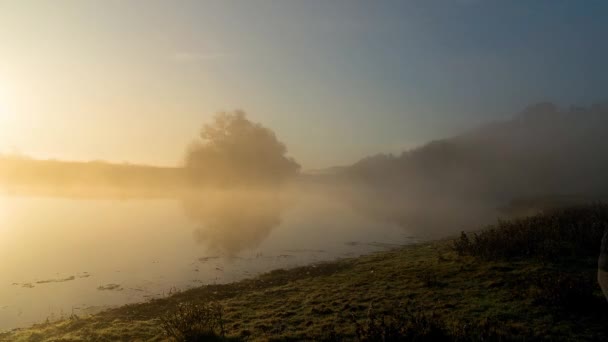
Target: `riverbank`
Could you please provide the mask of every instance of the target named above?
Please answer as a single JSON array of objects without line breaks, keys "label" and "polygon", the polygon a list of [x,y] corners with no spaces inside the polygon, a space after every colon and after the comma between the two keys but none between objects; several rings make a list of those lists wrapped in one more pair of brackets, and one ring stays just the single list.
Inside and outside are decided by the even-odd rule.
[{"label": "riverbank", "polygon": [[[486,257],[468,252],[461,238],[420,244],[360,257],[287,270],[277,270],[255,278],[230,284],[206,286],[178,293],[170,297],[108,310],[90,317],[71,317],[60,322],[48,323],[0,334],[0,341],[138,341],[163,341],[167,339],[159,318],[174,310],[182,303],[219,303],[223,308],[223,322],[227,336],[251,340],[349,340],[374,334],[375,320],[384,317],[388,321],[407,322],[400,327],[404,334],[419,329],[449,339],[459,338],[472,340],[498,336],[506,340],[534,339],[561,340],[597,340],[607,336],[608,306],[596,282],[597,260],[589,255],[573,258],[571,254],[549,258],[531,254],[527,257]],[[588,221],[591,213],[585,211],[564,215],[563,219],[550,215],[541,215],[531,222],[543,228],[567,220],[577,226]],[[529,221],[523,221],[515,226],[531,225]],[[499,232],[507,228],[498,227]]]}]

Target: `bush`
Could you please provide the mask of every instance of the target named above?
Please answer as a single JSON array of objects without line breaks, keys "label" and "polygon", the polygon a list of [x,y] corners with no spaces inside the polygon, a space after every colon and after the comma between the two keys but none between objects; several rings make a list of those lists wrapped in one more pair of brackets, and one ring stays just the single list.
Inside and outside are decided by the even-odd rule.
[{"label": "bush", "polygon": [[181,303],[176,310],[165,315],[160,318],[162,327],[167,336],[181,342],[216,341],[225,341],[225,331],[223,317],[223,306],[213,303],[198,304],[188,303]]},{"label": "bush", "polygon": [[550,260],[566,257],[597,257],[603,233],[608,227],[608,205],[594,204],[554,210],[530,217],[511,221],[501,221],[481,232],[470,235],[464,232],[454,244],[454,250],[461,255],[470,255],[490,259],[509,259],[527,257]]}]

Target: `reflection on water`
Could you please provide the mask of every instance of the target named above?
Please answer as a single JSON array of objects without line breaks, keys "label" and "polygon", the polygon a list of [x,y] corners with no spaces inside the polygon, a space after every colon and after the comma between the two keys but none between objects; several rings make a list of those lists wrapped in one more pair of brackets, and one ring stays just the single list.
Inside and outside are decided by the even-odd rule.
[{"label": "reflection on water", "polygon": [[194,231],[194,239],[211,250],[233,256],[244,250],[257,247],[281,222],[281,214],[284,209],[284,200],[277,191],[224,191],[188,196],[183,201],[183,206],[187,217],[197,223],[197,227]]},{"label": "reflection on water", "polygon": [[235,281],[277,268],[291,267],[343,257],[350,257],[412,242],[407,231],[393,224],[379,221],[356,212],[349,205],[318,191],[262,192],[256,191],[224,192],[136,199],[132,196],[108,197],[96,195],[89,199],[82,196],[41,197],[29,192],[25,195],[15,194],[0,196],[0,319],[0,330],[21,326],[72,314],[84,315],[112,306],[165,296],[176,289],[185,289],[205,284]]}]

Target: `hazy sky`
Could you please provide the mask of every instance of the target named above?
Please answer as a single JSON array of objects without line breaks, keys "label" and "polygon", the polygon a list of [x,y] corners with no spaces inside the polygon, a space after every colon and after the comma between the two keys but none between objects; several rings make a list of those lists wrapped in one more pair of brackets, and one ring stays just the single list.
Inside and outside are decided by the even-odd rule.
[{"label": "hazy sky", "polygon": [[413,1],[288,1],[143,1],[50,1],[0,0],[0,151],[16,150],[35,157],[86,160],[99,159],[173,165],[181,161],[185,147],[197,134],[200,126],[219,110],[247,110],[250,118],[274,129],[305,169],[349,163],[375,152],[394,152],[460,131],[481,122],[507,117],[530,103],[549,99],[560,104],[585,104],[608,100],[608,1],[477,1],[473,0]]}]

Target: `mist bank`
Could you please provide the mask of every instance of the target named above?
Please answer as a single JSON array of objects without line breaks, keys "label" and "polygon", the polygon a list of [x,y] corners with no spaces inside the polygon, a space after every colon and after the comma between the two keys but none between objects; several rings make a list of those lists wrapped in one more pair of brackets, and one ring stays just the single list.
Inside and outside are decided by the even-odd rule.
[{"label": "mist bank", "polygon": [[24,157],[2,156],[0,160],[0,186],[8,191],[28,193],[70,194],[87,193],[110,193],[118,191],[125,192],[172,192],[187,187],[184,168],[160,167],[126,164],[116,164],[98,161],[90,162],[72,162],[52,160],[37,160]]},{"label": "mist bank", "polygon": [[491,200],[508,200],[514,197],[553,194],[608,194],[608,152],[608,142],[605,137],[608,126],[608,105],[598,105],[587,108],[578,107],[562,110],[549,103],[542,103],[529,107],[509,121],[488,124],[456,137],[433,141],[419,148],[404,152],[400,155],[378,155],[364,159],[341,172],[346,177],[378,187],[399,187],[414,195],[450,195],[461,198],[472,197]]},{"label": "mist bank", "polygon": [[540,103],[529,107],[509,120],[487,124],[457,136],[433,141],[419,148],[403,152],[399,155],[381,154],[365,158],[350,166],[320,176],[325,184],[334,184],[341,190],[343,198],[362,211],[405,226],[418,228],[430,234],[444,234],[495,221],[498,217],[529,214],[545,208],[606,199],[608,194],[608,143],[605,132],[608,127],[608,105],[598,105],[561,109],[550,103]]},{"label": "mist bank", "polygon": [[101,161],[89,162],[69,162],[53,160],[36,160],[26,157],[0,156],[0,185],[13,191],[88,194],[123,192],[137,195],[142,194],[170,195],[176,192],[205,190],[211,188],[235,189],[250,188],[273,188],[298,175],[301,166],[287,155],[287,148],[276,136],[274,132],[258,123],[251,122],[242,111],[218,113],[210,123],[203,125],[199,137],[186,147],[183,162],[179,167],[160,167],[126,164],[114,164]]},{"label": "mist bank", "polygon": [[[497,218],[528,215],[547,208],[605,200],[608,196],[608,143],[604,135],[608,125],[608,104],[561,109],[550,103],[541,103],[527,108],[509,120],[486,124],[454,137],[432,141],[423,146],[397,155],[381,154],[365,158],[349,166],[329,169],[313,173],[301,173],[299,164],[287,155],[287,149],[272,130],[248,120],[244,112],[219,113],[212,122],[202,127],[200,136],[186,148],[183,165],[172,168],[98,162],[85,163],[35,160],[26,158],[0,157],[0,186],[14,192],[68,196],[143,197],[154,196],[192,199],[205,198],[209,191],[224,191],[228,194],[244,191],[267,192],[262,198],[273,198],[279,191],[295,198],[313,192],[333,201],[345,203],[363,215],[402,226],[418,235],[433,238],[447,235],[479,225],[495,222]],[[256,203],[257,194],[238,197],[244,201]],[[276,222],[274,215],[264,215],[262,222]],[[223,202],[240,202],[227,196]]]}]

